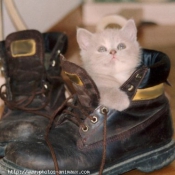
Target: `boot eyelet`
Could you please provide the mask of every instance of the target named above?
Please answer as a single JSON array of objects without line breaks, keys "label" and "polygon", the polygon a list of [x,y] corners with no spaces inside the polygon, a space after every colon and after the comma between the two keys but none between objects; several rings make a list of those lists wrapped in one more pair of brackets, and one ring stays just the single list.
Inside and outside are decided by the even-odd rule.
[{"label": "boot eyelet", "polygon": [[4,76],[4,71],[5,71],[4,67],[1,67],[0,72],[1,75]]},{"label": "boot eyelet", "polygon": [[89,128],[87,127],[89,126],[84,126],[86,127],[82,127],[82,131],[85,132],[87,132]]},{"label": "boot eyelet", "polygon": [[137,74],[135,78],[137,79],[135,80],[139,80],[143,77],[139,74]]},{"label": "boot eyelet", "polygon": [[44,88],[47,89],[48,89],[48,85],[46,84],[44,84]]},{"label": "boot eyelet", "polygon": [[94,118],[90,121],[95,124],[96,123],[98,122],[98,118],[95,116],[91,117]]},{"label": "boot eyelet", "polygon": [[52,66],[53,68],[56,64],[56,61],[54,59],[52,62]]},{"label": "boot eyelet", "polygon": [[133,85],[129,85],[128,90],[130,92],[134,90],[134,86]]},{"label": "boot eyelet", "polygon": [[59,49],[57,52],[59,56],[61,52],[61,51]]},{"label": "boot eyelet", "polygon": [[7,98],[7,94],[5,93],[3,94],[5,98]]},{"label": "boot eyelet", "polygon": [[102,114],[107,114],[109,110],[107,107],[102,107],[100,111]]}]

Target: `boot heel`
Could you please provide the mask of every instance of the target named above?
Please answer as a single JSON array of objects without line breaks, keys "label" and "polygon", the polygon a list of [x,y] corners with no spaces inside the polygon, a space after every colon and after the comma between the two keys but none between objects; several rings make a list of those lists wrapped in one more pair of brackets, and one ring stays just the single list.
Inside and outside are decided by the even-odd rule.
[{"label": "boot heel", "polygon": [[137,168],[139,170],[146,173],[151,172],[155,170],[156,170],[160,169],[169,164],[175,159],[175,145],[174,141],[171,141],[170,143],[161,148],[151,152],[148,156],[144,158],[142,162],[141,162]]}]

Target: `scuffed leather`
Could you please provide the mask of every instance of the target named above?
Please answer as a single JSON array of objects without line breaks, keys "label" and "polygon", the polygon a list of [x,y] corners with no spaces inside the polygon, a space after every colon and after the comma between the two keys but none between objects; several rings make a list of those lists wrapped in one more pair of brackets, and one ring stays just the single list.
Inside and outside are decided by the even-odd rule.
[{"label": "scuffed leather", "polygon": [[[3,65],[5,69],[5,75],[7,86],[7,94],[8,100],[17,99],[23,98],[23,96],[29,96],[33,93],[34,89],[33,84],[36,80],[38,87],[34,90],[39,90],[43,88],[43,84],[47,82],[48,90],[53,90],[50,94],[48,105],[39,110],[29,111],[30,110],[10,109],[5,105],[2,117],[0,121],[0,146],[14,141],[25,140],[31,138],[44,139],[45,130],[49,122],[50,117],[57,109],[62,103],[65,99],[65,90],[63,82],[60,75],[61,74],[60,61],[58,55],[55,55],[56,50],[60,50],[62,54],[65,53],[67,48],[67,37],[65,34],[56,32],[52,33],[46,33],[42,35],[41,33],[35,30],[27,30],[10,34],[6,39],[5,44],[4,41],[0,43],[1,45],[0,49],[2,58]],[[22,58],[15,58],[11,57],[10,48],[10,44],[13,40],[24,39],[29,39],[34,38],[37,44],[37,52],[35,56]],[[44,93],[46,94],[41,94],[35,97],[29,107],[40,107],[44,103],[47,98],[49,92]],[[52,66],[53,59],[55,62],[55,67]],[[49,59],[45,58],[47,53],[49,55]]]},{"label": "scuffed leather", "polygon": [[[162,95],[152,100],[132,101],[129,108],[121,112],[110,109],[107,114],[107,140],[106,157],[105,168],[118,163],[134,155],[154,149],[164,145],[171,141],[173,134],[172,122],[170,109],[168,100],[163,93]],[[89,170],[91,173],[98,172],[101,164],[104,138],[103,134],[104,124],[104,119],[105,115],[101,113],[102,106],[96,106],[93,112],[88,115],[95,116],[99,119],[95,124],[91,122],[89,117],[83,120],[85,116],[81,116],[83,123],[88,126],[89,130],[86,132],[82,132],[82,125],[78,125],[69,120],[62,120],[62,122],[51,129],[49,136],[49,140],[54,149],[59,167],[60,170]],[[6,155],[4,159],[14,166],[16,166],[21,169],[44,170],[54,170],[54,166],[50,151],[47,145],[43,140],[30,139],[25,142],[18,142],[9,144],[6,150]],[[142,73],[143,77],[134,85],[141,85],[141,87],[148,87],[153,78],[148,76],[153,76],[153,74],[146,74],[146,70],[151,66],[148,64],[157,64],[156,57],[157,53],[153,57],[152,63],[147,62],[147,68],[144,66],[138,69]],[[124,89],[127,85],[133,83],[133,80],[135,73],[133,73],[127,82],[123,86]],[[157,82],[157,83],[164,82],[168,77],[164,77],[162,80],[160,75]],[[161,54],[158,54],[158,59],[161,63]],[[168,61],[163,65],[168,68]],[[153,51],[149,51],[148,55],[156,52]],[[161,69],[163,75],[163,71],[168,72],[166,69]],[[156,67],[160,65],[160,68],[162,68],[162,64],[158,64]],[[159,75],[159,69],[156,73]],[[147,54],[147,50],[145,54]]]},{"label": "scuffed leather", "polygon": [[[163,145],[170,141],[173,133],[171,117],[170,114],[168,101],[166,100],[165,96],[161,96],[150,103],[150,100],[143,103],[134,104],[131,108],[123,112],[118,112],[113,110],[109,110],[107,124],[107,144],[106,165],[107,167],[115,163],[120,162],[120,160],[131,154]],[[87,118],[85,122],[89,126],[90,130],[86,133],[82,133],[82,129],[69,121],[66,121],[50,131],[49,139],[54,148],[60,170],[81,170],[98,171],[101,162],[103,138],[102,134],[103,126],[103,118],[104,116],[99,113],[99,107],[94,112],[98,117],[99,121],[95,125],[90,123]],[[5,159],[25,169],[40,170],[54,169],[53,161],[51,156],[50,151],[45,142],[41,140],[29,139],[29,141],[12,143],[7,147]]]},{"label": "scuffed leather", "polygon": [[[19,110],[10,110],[9,108],[3,117],[4,118],[0,120],[0,143],[6,143],[16,141],[28,140],[30,137],[33,138],[44,139],[45,133],[46,128],[49,122],[49,117],[62,103],[65,99],[64,91],[65,93],[64,85],[60,85],[55,93],[52,94],[52,98],[53,103],[51,107],[43,108],[45,109],[41,110],[41,115],[38,115],[34,113],[36,112],[30,113],[25,111]],[[57,100],[54,99],[58,98],[57,99]]]}]

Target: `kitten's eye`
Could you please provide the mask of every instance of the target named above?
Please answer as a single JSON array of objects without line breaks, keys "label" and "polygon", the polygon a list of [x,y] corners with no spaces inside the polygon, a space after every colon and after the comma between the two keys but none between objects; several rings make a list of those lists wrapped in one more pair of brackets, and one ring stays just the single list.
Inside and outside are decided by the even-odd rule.
[{"label": "kitten's eye", "polygon": [[102,46],[101,45],[98,49],[98,52],[106,52],[107,51],[106,47]]},{"label": "kitten's eye", "polygon": [[126,48],[126,45],[124,43],[120,43],[117,47],[118,50],[122,50]]}]

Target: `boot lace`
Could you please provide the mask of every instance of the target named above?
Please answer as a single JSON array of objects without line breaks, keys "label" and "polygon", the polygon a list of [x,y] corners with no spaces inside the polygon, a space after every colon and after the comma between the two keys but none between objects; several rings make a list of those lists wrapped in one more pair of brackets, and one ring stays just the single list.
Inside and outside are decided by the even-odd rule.
[{"label": "boot lace", "polygon": [[[52,116],[46,130],[45,140],[50,150],[54,164],[56,175],[59,175],[59,166],[57,160],[57,158],[51,143],[50,143],[48,135],[53,123],[57,113],[61,110],[66,106],[68,107],[62,111],[62,115],[64,115],[64,120],[67,119],[71,121],[77,125],[77,126],[81,127],[86,130],[86,126],[83,122],[86,118],[90,118],[88,119],[93,120],[93,116],[91,116],[89,115],[90,111],[93,111],[93,108],[87,108],[85,107],[79,102],[76,94],[73,94],[62,103],[62,104]],[[106,159],[106,154],[107,136],[107,114],[108,112],[105,108],[103,111],[104,116],[103,127],[103,147],[102,158],[100,167],[99,171],[99,175],[102,175]],[[68,100],[73,99],[73,101],[71,104]],[[60,121],[55,124],[58,125],[62,122]],[[77,104],[74,104],[75,100]]]},{"label": "boot lace", "polygon": [[[53,88],[53,84],[43,83],[43,86],[40,88],[38,88],[38,83],[35,82],[31,91],[30,95],[22,94],[22,92],[18,93],[13,93],[14,97],[19,97],[19,99],[17,99],[9,100],[7,94],[9,93],[5,91],[2,90],[5,88],[7,89],[7,84],[5,84],[1,85],[0,90],[0,97],[4,102],[7,107],[13,110],[13,109],[17,109],[25,111],[32,113],[32,112],[37,113],[37,111],[38,111],[44,108],[48,105],[50,101],[50,97],[52,93]],[[41,104],[36,107],[32,107],[32,104],[37,97],[43,99],[41,103]],[[54,79],[57,78],[57,79],[60,77],[53,77]],[[48,77],[51,79],[52,79],[52,77]]]}]

